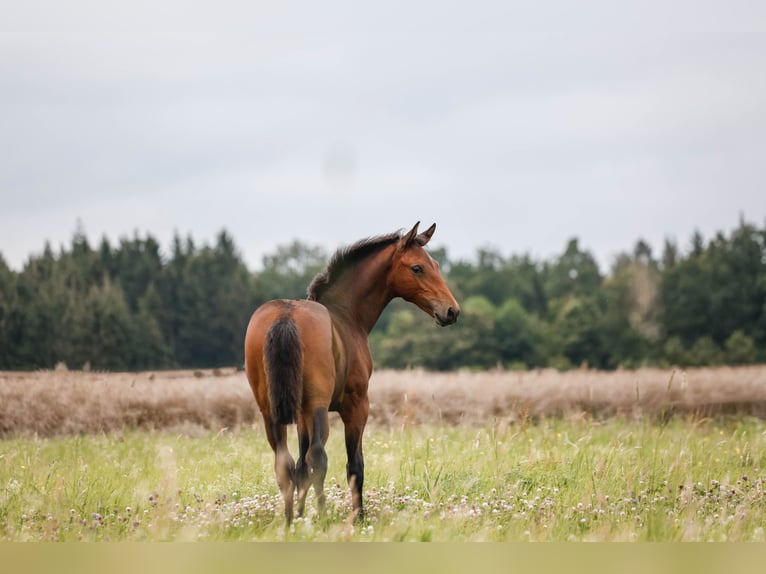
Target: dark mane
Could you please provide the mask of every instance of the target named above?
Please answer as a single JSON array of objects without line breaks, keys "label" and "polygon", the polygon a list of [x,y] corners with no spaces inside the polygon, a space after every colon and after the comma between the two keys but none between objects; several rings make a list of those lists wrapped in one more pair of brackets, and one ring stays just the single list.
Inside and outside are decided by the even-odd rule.
[{"label": "dark mane", "polygon": [[308,300],[319,301],[324,293],[342,273],[345,269],[384,248],[397,242],[402,237],[398,231],[389,234],[363,239],[350,246],[338,249],[330,260],[325,270],[315,276],[308,288]]}]

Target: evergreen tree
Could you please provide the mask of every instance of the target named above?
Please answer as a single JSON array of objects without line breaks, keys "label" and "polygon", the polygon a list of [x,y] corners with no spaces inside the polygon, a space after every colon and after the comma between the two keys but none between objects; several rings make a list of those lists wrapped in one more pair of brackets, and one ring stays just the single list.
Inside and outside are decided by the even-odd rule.
[{"label": "evergreen tree", "polygon": [[659,318],[666,340],[677,336],[686,345],[691,345],[702,333],[709,332],[709,317],[711,287],[708,282],[709,278],[705,271],[705,264],[701,253],[682,260],[663,273],[660,284],[660,295],[661,303]]},{"label": "evergreen tree", "polygon": [[18,305],[16,289],[16,277],[5,261],[4,257],[0,253],[0,370],[11,369],[18,366],[18,358],[15,351],[15,340],[18,336],[16,332],[18,328]]},{"label": "evergreen tree", "polygon": [[166,280],[166,293],[172,293],[173,299],[167,302],[172,310],[169,319],[173,354],[176,362],[181,365],[202,367],[241,364],[243,359],[242,341],[249,316],[255,306],[251,293],[249,273],[238,255],[228,234],[220,232],[215,247],[204,247],[196,253],[190,241],[178,260],[172,260]]},{"label": "evergreen tree", "polygon": [[73,349],[72,362],[76,366],[89,363],[91,367],[98,369],[117,370],[127,370],[135,367],[132,359],[139,342],[135,332],[130,310],[121,286],[111,282],[107,275],[101,285],[95,285],[91,287],[84,301],[84,329],[79,333],[81,346]]},{"label": "evergreen tree", "polygon": [[129,368],[139,370],[166,368],[175,366],[171,350],[165,339],[158,319],[161,315],[162,303],[154,284],[149,284],[145,293],[138,303],[138,308],[133,317],[133,324],[134,340]]},{"label": "evergreen tree", "polygon": [[20,317],[18,328],[13,340],[14,354],[17,358],[18,364],[24,368],[53,368],[61,359],[59,355],[61,343],[66,337],[63,319],[70,295],[70,286],[64,264],[55,258],[49,244],[47,244],[41,256],[30,258],[17,279],[16,286]]},{"label": "evergreen tree", "polygon": [[117,280],[121,285],[130,308],[133,312],[137,311],[139,301],[144,295],[149,285],[158,283],[162,273],[163,263],[158,242],[150,234],[143,240],[137,234],[131,239],[121,239],[118,248],[111,252],[108,258],[111,278]]}]

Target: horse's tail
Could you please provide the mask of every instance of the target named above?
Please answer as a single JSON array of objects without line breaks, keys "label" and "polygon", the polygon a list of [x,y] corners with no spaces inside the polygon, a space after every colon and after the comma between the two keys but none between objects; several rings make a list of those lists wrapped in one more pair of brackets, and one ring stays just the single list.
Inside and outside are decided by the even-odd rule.
[{"label": "horse's tail", "polygon": [[264,360],[272,419],[277,424],[289,424],[296,421],[296,414],[302,398],[302,370],[303,356],[300,338],[296,323],[288,316],[282,316],[272,324],[266,335],[264,350]]}]

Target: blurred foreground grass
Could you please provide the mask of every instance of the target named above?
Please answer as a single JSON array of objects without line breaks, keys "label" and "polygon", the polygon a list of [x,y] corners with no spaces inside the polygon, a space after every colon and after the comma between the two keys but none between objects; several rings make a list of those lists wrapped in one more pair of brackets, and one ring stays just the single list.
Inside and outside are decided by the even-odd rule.
[{"label": "blurred foreground grass", "polygon": [[285,540],[334,541],[765,541],[766,424],[758,419],[741,417],[715,420],[676,417],[665,424],[615,418],[604,421],[544,419],[534,424],[491,424],[478,428],[425,425],[369,428],[365,436],[367,522],[356,526],[349,521],[350,501],[345,482],[345,453],[341,429],[334,424],[328,445],[327,516],[318,517],[310,494],[306,517],[285,531],[280,498],[273,477],[273,456],[260,429],[189,436],[138,431],[48,438],[17,437],[0,440],[0,540],[9,541],[280,541]]}]

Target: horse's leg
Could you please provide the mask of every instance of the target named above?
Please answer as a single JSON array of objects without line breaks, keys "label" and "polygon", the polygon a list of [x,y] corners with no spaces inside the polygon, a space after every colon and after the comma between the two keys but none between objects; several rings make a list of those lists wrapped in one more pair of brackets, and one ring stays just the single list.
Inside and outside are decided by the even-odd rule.
[{"label": "horse's leg", "polygon": [[329,427],[328,412],[326,408],[322,407],[317,407],[306,419],[306,424],[309,430],[310,442],[306,458],[311,472],[311,478],[317,500],[318,511],[320,515],[324,514],[325,508],[325,497],[323,489],[328,463],[325,446],[329,433]]},{"label": "horse's leg", "polygon": [[285,516],[287,525],[291,524],[293,517],[293,507],[295,487],[295,463],[287,447],[286,425],[275,424],[269,415],[264,415],[264,422],[268,441],[275,453],[275,467],[276,481],[284,500],[285,506]]},{"label": "horse's leg", "polygon": [[310,437],[306,422],[303,417],[299,414],[297,424],[297,430],[299,442],[299,456],[296,465],[296,481],[298,494],[297,509],[298,516],[303,516],[305,505],[305,501],[310,484],[309,469],[306,457],[309,449]]},{"label": "horse's leg", "polygon": [[355,513],[355,520],[361,523],[364,519],[363,492],[364,476],[364,462],[362,444],[362,436],[369,413],[369,402],[366,396],[353,405],[349,404],[341,413],[345,428],[345,441],[348,459],[347,468],[347,479],[351,490],[352,500],[352,507]]}]

